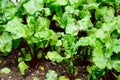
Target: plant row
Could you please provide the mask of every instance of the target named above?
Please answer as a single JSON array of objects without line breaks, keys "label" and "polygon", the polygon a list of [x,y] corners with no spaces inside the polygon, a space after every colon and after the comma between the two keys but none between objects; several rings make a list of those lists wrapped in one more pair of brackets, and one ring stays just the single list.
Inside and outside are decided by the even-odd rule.
[{"label": "plant row", "polygon": [[115,78],[119,78],[120,66],[120,10],[120,1],[118,0],[21,0],[18,2],[13,2],[9,0],[0,0],[0,51],[3,56],[7,56],[10,54],[17,54],[18,66],[19,69],[21,73],[21,75],[25,75],[25,70],[29,68],[29,67],[34,68],[35,68],[37,64],[40,60],[42,58],[48,59],[55,62],[59,64],[63,62],[67,64],[67,71],[70,75],[68,77],[72,80],[74,80],[75,76],[75,68],[74,64],[77,59],[79,65],[83,63],[79,62],[82,60],[89,62],[90,63],[86,65],[86,68],[89,73],[88,79],[90,80],[94,80],[102,78],[104,75],[110,72],[113,73]]}]

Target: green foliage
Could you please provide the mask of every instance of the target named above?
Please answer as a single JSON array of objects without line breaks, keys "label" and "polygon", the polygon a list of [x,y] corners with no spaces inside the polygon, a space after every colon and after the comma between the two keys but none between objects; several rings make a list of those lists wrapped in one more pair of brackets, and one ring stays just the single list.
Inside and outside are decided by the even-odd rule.
[{"label": "green foliage", "polygon": [[60,75],[59,80],[68,80],[70,79],[65,76],[61,76]]},{"label": "green foliage", "polygon": [[[119,16],[120,8],[119,9],[120,1],[118,0],[22,0],[16,4],[9,0],[0,0],[0,11],[1,9],[0,16],[0,54],[6,55],[7,56],[10,52],[15,50],[19,50],[23,56],[18,59],[19,63],[18,66],[21,73],[23,75],[25,74],[25,70],[29,68],[25,63],[28,61],[32,61],[32,62],[36,63],[34,59],[36,58],[36,61],[42,57],[45,56],[46,59],[50,59],[52,61],[56,61],[57,63],[66,62],[68,67],[67,71],[71,74],[75,72],[74,65],[74,60],[79,56],[86,54],[87,56],[86,55],[87,60],[91,62],[91,66],[88,71],[90,73],[89,78],[92,80],[102,77],[105,73],[105,69],[107,71],[106,72],[113,69],[117,71],[118,72],[120,72],[120,57],[119,59],[120,53],[120,14]],[[91,47],[86,50],[91,52],[90,53],[82,52],[82,50],[78,50],[80,46],[81,47],[89,47],[87,46]],[[51,74],[56,74],[55,72],[51,71],[47,75],[48,80],[54,80],[48,75]],[[56,80],[57,75],[55,75],[55,80]],[[86,32],[86,34],[83,33]]]},{"label": "green foliage", "polygon": [[29,1],[23,5],[26,10],[29,14],[33,14],[37,11],[41,11],[43,7],[44,0],[38,0],[40,1],[36,0],[31,0]]},{"label": "green foliage", "polygon": [[29,67],[24,61],[20,61],[22,62],[19,62],[18,67],[21,74],[22,75],[26,74],[25,73],[25,69],[26,71]]},{"label": "green foliage", "polygon": [[57,78],[58,74],[53,70],[49,70],[46,75],[46,80],[58,80],[58,76]]},{"label": "green foliage", "polygon": [[100,80],[100,77],[104,75],[105,73],[104,69],[100,69],[94,66],[90,67],[91,66],[87,66],[87,70],[91,75],[88,76],[88,79],[91,80],[95,79],[96,80],[99,78]]},{"label": "green foliage", "polygon": [[12,71],[8,68],[6,67],[4,69],[3,67],[0,71],[0,74],[8,74]]},{"label": "green foliage", "polygon": [[30,54],[25,54],[25,61],[31,61],[32,59]]},{"label": "green foliage", "polygon": [[[14,18],[14,19],[10,21],[7,23],[5,31],[12,33],[11,34],[12,39],[18,39],[22,37],[26,37],[26,32],[27,32],[25,28],[26,28],[26,26],[22,24],[21,25],[21,20],[18,18]],[[14,23],[14,24],[13,25],[13,23]]]},{"label": "green foliage", "polygon": [[40,80],[36,77],[34,77],[33,80]]},{"label": "green foliage", "polygon": [[12,47],[12,39],[8,33],[6,32],[4,32],[0,37],[0,51],[3,52],[10,52]]},{"label": "green foliage", "polygon": [[50,59],[51,61],[55,61],[59,63],[60,62],[62,62],[63,58],[60,54],[55,51],[51,51],[53,52],[48,52],[46,56],[45,57],[46,59]]}]

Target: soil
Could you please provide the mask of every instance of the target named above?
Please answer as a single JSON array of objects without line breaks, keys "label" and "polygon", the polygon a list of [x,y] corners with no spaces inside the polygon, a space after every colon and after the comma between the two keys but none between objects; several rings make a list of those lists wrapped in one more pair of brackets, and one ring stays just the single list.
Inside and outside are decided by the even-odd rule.
[{"label": "soil", "polygon": [[[31,69],[27,70],[25,75],[23,76],[21,76],[18,68],[16,63],[13,58],[13,55],[8,55],[10,56],[0,58],[1,61],[2,59],[2,63],[0,65],[0,69],[5,68],[3,67],[7,67],[11,69],[11,72],[8,74],[0,74],[0,80],[33,80],[34,77],[38,77],[39,79],[40,80],[45,80],[45,77],[48,70],[55,70],[59,76],[63,76],[67,75],[67,73],[65,68],[66,66],[67,67],[65,63],[59,64],[58,64],[54,62],[52,62],[48,60],[42,60],[42,63],[38,64],[38,68],[34,69]],[[87,80],[87,77],[88,73],[85,68],[85,66],[77,66],[78,68],[78,74],[76,75],[76,79],[78,79],[78,78],[83,80]],[[44,70],[42,69],[41,68],[41,67],[45,69]],[[64,65],[65,67],[63,67]]]}]

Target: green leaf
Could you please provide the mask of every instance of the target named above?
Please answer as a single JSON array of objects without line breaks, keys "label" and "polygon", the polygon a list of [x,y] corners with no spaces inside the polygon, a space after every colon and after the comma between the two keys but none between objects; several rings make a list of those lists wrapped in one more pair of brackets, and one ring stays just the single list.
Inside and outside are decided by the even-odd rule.
[{"label": "green leaf", "polygon": [[120,80],[120,75],[118,75],[117,78],[117,80]]},{"label": "green leaf", "polygon": [[44,0],[45,3],[52,3],[56,1],[57,0]]},{"label": "green leaf", "polygon": [[51,14],[50,8],[44,8],[45,13],[45,17],[46,16],[52,15]]},{"label": "green leaf", "polygon": [[42,56],[42,51],[39,51],[37,55],[37,57],[39,60]]},{"label": "green leaf", "polygon": [[3,11],[4,14],[3,17],[4,18],[8,20],[13,19],[15,16],[16,11],[17,13],[17,9],[15,8],[9,8]]},{"label": "green leaf", "polygon": [[26,71],[29,67],[29,65],[28,67],[24,61],[21,61],[18,65],[19,70],[22,76],[23,75],[25,74],[25,69]]},{"label": "green leaf", "polygon": [[113,63],[113,65],[112,65],[114,69],[118,72],[120,72],[120,61],[118,60],[114,60]]},{"label": "green leaf", "polygon": [[3,67],[0,71],[0,74],[8,74],[12,71],[8,68],[6,67],[4,69]]},{"label": "green leaf", "polygon": [[111,33],[116,29],[115,24],[116,26],[116,21],[113,21],[109,23],[104,23],[102,24],[102,28],[101,29],[107,32]]},{"label": "green leaf", "polygon": [[0,0],[0,9],[4,10],[5,9],[9,7],[11,7],[9,8],[15,7],[14,3],[10,2],[12,1],[6,0]]},{"label": "green leaf", "polygon": [[84,0],[69,0],[70,4],[72,5],[76,3],[80,3]]},{"label": "green leaf", "polygon": [[90,37],[82,37],[77,41],[76,45],[77,47],[80,46],[86,46],[90,45],[90,40],[91,42]]},{"label": "green leaf", "polygon": [[0,37],[0,51],[3,52],[10,52],[12,47],[12,39],[7,32],[4,32]]},{"label": "green leaf", "polygon": [[120,40],[116,39],[114,40],[114,44],[113,48],[114,52],[118,53],[119,51],[120,53]]},{"label": "green leaf", "polygon": [[81,20],[78,20],[77,25],[82,26],[83,26],[83,29],[81,30],[87,30],[93,27],[93,25],[90,20],[91,16],[89,11],[85,11],[85,13],[83,14],[85,14]]},{"label": "green leaf", "polygon": [[50,44],[51,46],[56,45],[58,41],[57,37],[53,36],[51,39]]},{"label": "green leaf", "polygon": [[[114,16],[114,9],[110,7],[109,8],[107,7],[102,7],[97,9],[96,8],[95,17],[98,21],[99,17],[102,21],[108,22],[111,22],[113,20]],[[103,18],[100,18],[101,17]]]},{"label": "green leaf", "polygon": [[62,41],[60,40],[58,40],[56,44],[56,46],[61,46],[62,45]]},{"label": "green leaf", "polygon": [[41,11],[43,8],[43,6],[44,0],[31,0],[29,1],[23,5],[26,10],[28,13],[29,14],[33,14],[37,11]]},{"label": "green leaf", "polygon": [[75,36],[78,34],[78,27],[75,25],[71,25],[73,24],[69,25],[66,27],[66,34],[69,34]]},{"label": "green leaf", "polygon": [[68,49],[75,44],[74,42],[76,38],[70,35],[64,35],[62,38],[62,46],[66,49]]},{"label": "green leaf", "polygon": [[18,62],[20,62],[24,60],[22,59],[24,58],[20,57],[18,58]]},{"label": "green leaf", "polygon": [[38,77],[34,77],[33,80],[39,80]]},{"label": "green leaf", "polygon": [[32,59],[31,54],[27,53],[29,54],[25,54],[25,61],[31,61]]},{"label": "green leaf", "polygon": [[95,47],[94,51],[93,52],[93,59],[92,57],[94,64],[95,62],[95,65],[101,69],[104,69],[106,67],[107,59],[104,57],[102,48],[98,47]]},{"label": "green leaf", "polygon": [[63,57],[58,53],[55,51],[51,51],[53,52],[48,52],[46,56],[44,57],[47,59],[51,59],[49,60],[54,61],[58,62],[58,63],[63,61]]},{"label": "green leaf", "polygon": [[120,34],[120,26],[119,28],[120,22],[120,16],[117,16],[116,19],[116,28],[119,34]]},{"label": "green leaf", "polygon": [[96,35],[96,39],[97,38],[103,39],[107,37],[105,36],[109,36],[105,33],[104,32],[102,29],[98,29],[95,34]]},{"label": "green leaf", "polygon": [[104,54],[105,54],[106,59],[107,58],[110,58],[112,56],[113,52],[114,40],[111,39],[109,40],[105,43],[106,48],[104,49],[106,49]]},{"label": "green leaf", "polygon": [[68,13],[74,13],[74,11],[75,11],[73,6],[67,6],[65,7],[66,13],[70,14]]},{"label": "green leaf", "polygon": [[59,6],[66,5],[68,2],[68,0],[57,0],[52,4],[57,5],[61,5]]},{"label": "green leaf", "polygon": [[91,80],[97,80],[98,78],[103,76],[104,74],[105,76],[105,70],[103,69],[101,69],[95,66],[91,66],[90,68],[92,73],[90,73],[88,79]]},{"label": "green leaf", "polygon": [[46,18],[42,17],[41,17],[38,19],[39,25],[36,29],[37,30],[44,30],[48,28],[49,30],[50,24],[50,20]]},{"label": "green leaf", "polygon": [[[106,42],[110,37],[110,30],[112,29],[108,29],[104,27],[105,28],[101,28],[97,30],[96,31],[94,34],[96,38],[100,39],[102,42]],[[106,30],[105,31],[105,29],[106,29]]]},{"label": "green leaf", "polygon": [[57,78],[58,74],[53,70],[49,70],[46,75],[46,79],[44,80],[58,80],[58,76]]},{"label": "green leaf", "polygon": [[71,80],[67,77],[65,76],[61,76],[60,75],[59,80]]},{"label": "green leaf", "polygon": [[89,3],[84,5],[84,9],[88,9],[86,10],[91,9],[97,9],[99,5],[98,3]]},{"label": "green leaf", "polygon": [[7,31],[11,33],[11,37],[14,39],[18,39],[22,37],[26,37],[26,33],[29,31],[26,31],[26,26],[22,24],[20,19],[16,18],[14,18],[14,19],[10,21],[7,23],[7,27],[6,27],[5,31]]},{"label": "green leaf", "polygon": [[53,38],[54,34],[55,34],[52,30],[46,29],[47,30],[37,31],[34,36],[36,39],[37,37],[37,42],[40,42],[41,39],[45,40],[49,40]]},{"label": "green leaf", "polygon": [[90,35],[92,36],[85,37],[81,37],[76,43],[76,47],[81,46],[86,46],[90,45],[91,47],[99,45],[95,43],[99,42],[98,43],[100,42],[96,41],[96,39],[94,35]]}]

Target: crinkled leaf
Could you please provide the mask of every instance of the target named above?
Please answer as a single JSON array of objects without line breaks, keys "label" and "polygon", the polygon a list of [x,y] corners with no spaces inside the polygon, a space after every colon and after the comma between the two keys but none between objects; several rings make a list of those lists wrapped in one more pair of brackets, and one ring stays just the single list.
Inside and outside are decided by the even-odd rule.
[{"label": "crinkled leaf", "polygon": [[4,32],[0,37],[0,51],[3,52],[10,52],[12,47],[12,39],[7,32]]},{"label": "crinkled leaf", "polygon": [[101,69],[95,66],[91,66],[90,68],[92,73],[90,73],[88,79],[91,80],[97,80],[98,78],[99,77],[103,77],[101,76],[105,75],[105,70],[103,69]]},{"label": "crinkled leaf", "polygon": [[39,80],[39,78],[38,77],[34,77],[33,80]]},{"label": "crinkled leaf", "polygon": [[80,38],[76,44],[77,48],[79,46],[86,46],[90,45],[90,38],[88,37],[83,37],[81,38]]},{"label": "crinkled leaf", "polygon": [[31,61],[32,59],[31,54],[25,54],[25,61]]},{"label": "crinkled leaf", "polygon": [[69,34],[75,36],[78,34],[78,29],[76,25],[68,25],[66,28],[66,34]]},{"label": "crinkled leaf", "polygon": [[56,46],[61,46],[62,45],[62,41],[60,40],[58,40],[56,44]]},{"label": "crinkled leaf", "polygon": [[18,58],[18,62],[20,62],[24,60],[22,59],[24,58],[20,57]]},{"label": "crinkled leaf", "polygon": [[73,6],[67,6],[65,7],[66,13],[74,13],[74,11],[75,11]]},{"label": "crinkled leaf", "polygon": [[7,8],[9,7],[13,8],[11,7],[15,7],[14,3],[10,2],[12,1],[6,0],[0,0],[0,9],[2,9],[2,10]]},{"label": "crinkled leaf", "polygon": [[116,28],[119,34],[120,32],[120,16],[117,16],[116,19]]},{"label": "crinkled leaf", "polygon": [[95,13],[95,15],[96,19],[100,19],[98,18],[102,17],[101,20],[107,22],[109,22],[113,20],[114,16],[114,9],[110,7],[109,8],[107,7],[101,7],[103,8],[98,8]]},{"label": "crinkled leaf", "polygon": [[59,80],[71,80],[67,77],[65,76],[61,76],[60,75]]},{"label": "crinkled leaf", "polygon": [[26,26],[22,24],[20,19],[16,18],[14,18],[14,19],[8,22],[7,25],[6,29],[5,30],[11,33],[12,38],[14,39],[18,39],[22,37],[26,37],[27,30],[26,32]]},{"label": "crinkled leaf", "polygon": [[97,9],[99,5],[98,3],[88,3],[90,4],[85,4],[84,7],[84,9]]},{"label": "crinkled leaf", "polygon": [[58,76],[57,78],[58,74],[53,70],[48,70],[47,74],[46,75],[46,79],[44,80],[58,80]]},{"label": "crinkled leaf", "polygon": [[52,3],[56,1],[57,0],[44,0],[45,3]]},{"label": "crinkled leaf", "polygon": [[103,23],[103,24],[101,29],[110,33],[111,33],[116,29],[115,25],[116,25],[115,21],[108,23]]},{"label": "crinkled leaf", "polygon": [[69,0],[70,4],[72,5],[76,3],[82,2],[84,0]]},{"label": "crinkled leaf", "polygon": [[53,39],[55,34],[52,30],[47,29],[45,30],[37,31],[34,36],[36,37],[34,38],[37,38],[38,43],[41,39],[44,40],[48,40]]},{"label": "crinkled leaf", "polygon": [[115,70],[119,72],[120,72],[120,61],[118,60],[114,61],[113,60],[113,65],[112,65]]},{"label": "crinkled leaf", "polygon": [[79,26],[83,26],[83,30],[87,30],[93,27],[93,25],[90,20],[91,15],[90,14],[87,10],[86,13],[86,14],[80,21],[79,19],[77,23]]},{"label": "crinkled leaf", "polygon": [[103,53],[103,49],[99,47],[96,47],[93,52],[93,58],[92,58],[94,63],[95,63],[96,66],[102,69],[104,69],[106,66],[107,59],[104,57]]},{"label": "crinkled leaf", "polygon": [[[66,27],[67,26],[73,24],[75,24],[75,18],[72,17],[72,14],[68,14],[67,12],[63,14],[61,19],[58,17],[55,18],[58,20],[58,21],[60,25],[60,27],[65,29]],[[68,12],[69,12],[69,11],[68,10]],[[72,11],[71,10],[71,12],[72,12]]]},{"label": "crinkled leaf", "polygon": [[54,37],[51,37],[50,44],[52,46],[57,44],[58,40],[56,36],[52,36]]},{"label": "crinkled leaf", "polygon": [[43,30],[41,29],[45,30],[45,29],[50,27],[50,20],[46,18],[42,17],[41,17],[37,20],[40,22],[38,28],[35,29],[39,30]]},{"label": "crinkled leaf", "polygon": [[29,1],[23,5],[26,10],[29,14],[33,14],[37,11],[41,11],[43,8],[43,6],[44,0],[31,0]]},{"label": "crinkled leaf", "polygon": [[22,76],[23,75],[25,74],[25,70],[27,70],[29,68],[27,64],[23,61],[21,61],[18,65],[19,70]]},{"label": "crinkled leaf", "polygon": [[64,37],[63,35],[62,42],[62,46],[67,50],[71,48],[69,47],[72,47],[75,43],[74,42],[75,38],[72,37],[74,36],[69,35],[65,35]]},{"label": "crinkled leaf", "polygon": [[4,69],[3,67],[0,71],[1,74],[8,74],[12,71],[8,68],[6,66]]},{"label": "crinkled leaf", "polygon": [[107,32],[102,29],[98,29],[95,33],[96,34],[94,34],[96,38],[98,38],[102,41],[104,42],[106,38],[107,39],[109,36],[109,32]]},{"label": "crinkled leaf", "polygon": [[66,5],[68,2],[68,0],[57,0],[52,4],[57,5]]},{"label": "crinkled leaf", "polygon": [[[76,47],[81,46],[88,46],[89,45],[93,47],[93,46],[97,46],[99,44],[96,44],[97,42],[94,36],[90,36],[86,37],[81,37],[76,43]],[[99,42],[98,41],[98,43],[99,43]]]},{"label": "crinkled leaf", "polygon": [[46,16],[52,15],[51,14],[50,8],[44,8],[45,13],[45,17]]},{"label": "crinkled leaf", "polygon": [[106,47],[105,53],[104,53],[106,58],[110,58],[110,57],[113,53],[114,40],[110,39],[112,40],[108,40],[105,45]]},{"label": "crinkled leaf", "polygon": [[46,56],[45,57],[46,59],[50,59],[51,61],[55,61],[59,63],[60,62],[62,62],[63,58],[60,54],[55,51],[51,51],[53,52],[48,52]]},{"label": "crinkled leaf", "polygon": [[3,17],[4,18],[8,20],[13,19],[15,16],[16,11],[17,13],[17,9],[15,8],[9,8],[3,11],[4,14]]},{"label": "crinkled leaf", "polygon": [[114,45],[113,48],[114,52],[118,53],[119,51],[120,53],[120,40],[115,39],[114,41]]}]

